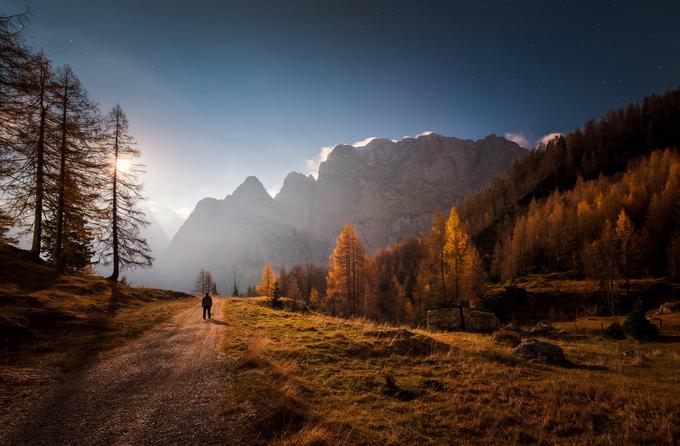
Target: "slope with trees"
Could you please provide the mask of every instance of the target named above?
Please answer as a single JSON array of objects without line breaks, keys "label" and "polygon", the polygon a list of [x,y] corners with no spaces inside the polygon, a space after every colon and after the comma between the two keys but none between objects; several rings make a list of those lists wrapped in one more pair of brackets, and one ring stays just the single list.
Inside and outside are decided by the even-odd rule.
[{"label": "slope with trees", "polygon": [[43,53],[33,53],[25,44],[23,37],[28,14],[16,16],[0,16],[0,162],[0,242],[15,242],[17,238],[9,236],[10,230],[19,230],[19,236],[31,236],[31,253],[36,258],[43,256],[58,271],[87,269],[96,262],[96,253],[103,264],[111,260],[114,265],[112,279],[117,280],[121,268],[132,268],[151,265],[149,249],[139,231],[148,223],[137,206],[142,197],[135,164],[128,172],[120,172],[118,162],[122,157],[128,163],[140,154],[127,133],[127,120],[119,106],[103,120],[96,106],[69,65],[53,70],[49,59]]},{"label": "slope with trees", "polygon": [[556,190],[564,191],[573,188],[580,178],[587,181],[597,179],[600,175],[609,176],[627,170],[629,161],[658,149],[677,147],[680,143],[680,90],[673,90],[661,95],[652,95],[639,102],[611,112],[598,121],[588,121],[583,128],[554,139],[518,160],[507,173],[485,190],[466,199],[462,207],[463,220],[483,254],[491,254],[498,239],[511,228],[518,217],[524,215],[533,200],[539,200],[547,197]]}]

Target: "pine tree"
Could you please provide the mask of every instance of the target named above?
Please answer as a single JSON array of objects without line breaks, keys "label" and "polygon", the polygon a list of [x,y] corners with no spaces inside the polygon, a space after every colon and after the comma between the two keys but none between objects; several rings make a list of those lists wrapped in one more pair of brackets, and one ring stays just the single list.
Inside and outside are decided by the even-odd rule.
[{"label": "pine tree", "polygon": [[235,297],[239,297],[240,293],[236,282],[236,273],[234,270],[233,277],[233,283],[232,296]]},{"label": "pine tree", "polygon": [[280,268],[278,278],[280,289],[281,296],[287,296],[288,294],[288,275],[285,266],[284,262],[282,262]]},{"label": "pine tree", "polygon": [[143,166],[132,162],[141,154],[134,141],[128,133],[128,120],[121,107],[117,104],[105,118],[105,128],[102,144],[103,153],[106,160],[105,169],[108,178],[103,211],[104,219],[103,236],[101,240],[101,258],[105,264],[114,264],[110,280],[117,282],[121,269],[151,266],[153,259],[150,254],[150,248],[141,234],[142,229],[149,225],[144,214],[137,206],[143,198],[141,194],[142,188],[138,176],[143,170]]},{"label": "pine tree", "polygon": [[271,305],[274,309],[275,308],[279,307],[280,303],[279,299],[280,299],[281,295],[278,280],[274,280],[271,291]]}]

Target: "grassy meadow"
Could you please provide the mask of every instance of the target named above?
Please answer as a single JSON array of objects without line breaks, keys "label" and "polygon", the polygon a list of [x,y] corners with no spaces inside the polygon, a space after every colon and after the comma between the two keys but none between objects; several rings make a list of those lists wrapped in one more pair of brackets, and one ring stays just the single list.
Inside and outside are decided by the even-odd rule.
[{"label": "grassy meadow", "polygon": [[[268,308],[264,299],[227,299],[221,323],[225,325],[224,352],[234,379],[223,395],[222,409],[250,444],[310,445],[539,444],[672,444],[680,441],[680,347],[672,335],[659,342],[613,341],[601,338],[597,332],[598,320],[566,323],[559,327],[568,332],[559,339],[549,340],[562,346],[571,365],[557,366],[523,360],[512,355],[512,347],[497,345],[491,335],[464,333],[437,333],[375,325],[363,320],[345,320],[317,314],[304,314]],[[665,316],[667,327],[680,327],[678,315]]]}]

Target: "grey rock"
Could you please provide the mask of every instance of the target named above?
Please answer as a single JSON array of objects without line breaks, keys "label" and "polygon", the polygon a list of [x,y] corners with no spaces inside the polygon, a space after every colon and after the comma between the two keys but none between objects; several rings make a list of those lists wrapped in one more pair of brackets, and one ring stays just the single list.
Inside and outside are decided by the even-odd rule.
[{"label": "grey rock", "polygon": [[536,360],[549,363],[558,364],[562,364],[567,362],[562,348],[557,345],[535,339],[529,339],[524,341],[513,350],[513,354],[525,359],[532,360]]}]

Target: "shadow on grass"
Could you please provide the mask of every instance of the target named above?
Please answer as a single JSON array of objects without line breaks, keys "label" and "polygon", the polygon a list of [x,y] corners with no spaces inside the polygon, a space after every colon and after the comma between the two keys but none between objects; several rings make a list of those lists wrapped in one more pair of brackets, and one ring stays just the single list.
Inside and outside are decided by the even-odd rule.
[{"label": "shadow on grass", "polygon": [[609,368],[601,365],[581,364],[572,362],[568,362],[570,363],[564,365],[563,367],[571,369],[587,370],[592,371],[605,371],[609,370]]},{"label": "shadow on grass", "polygon": [[227,326],[231,325],[225,321],[214,319],[210,319],[209,322],[213,324]]},{"label": "shadow on grass", "polygon": [[[20,426],[13,434],[10,440],[10,444],[27,444],[26,439],[34,438],[35,432],[40,432],[49,419],[55,416],[60,417],[60,408],[65,401],[81,391],[83,380],[89,366],[98,360],[98,353],[105,349],[113,328],[112,321],[118,311],[126,300],[121,294],[117,283],[109,282],[111,294],[109,303],[103,308],[98,317],[94,317],[84,329],[83,336],[90,338],[75,349],[75,354],[66,358],[62,365],[62,369],[65,373],[56,384],[53,391],[34,408],[26,423]],[[60,439],[56,438],[54,444],[58,444]]]},{"label": "shadow on grass", "polygon": [[662,334],[656,341],[656,342],[665,343],[680,343],[680,335],[666,335]]}]

